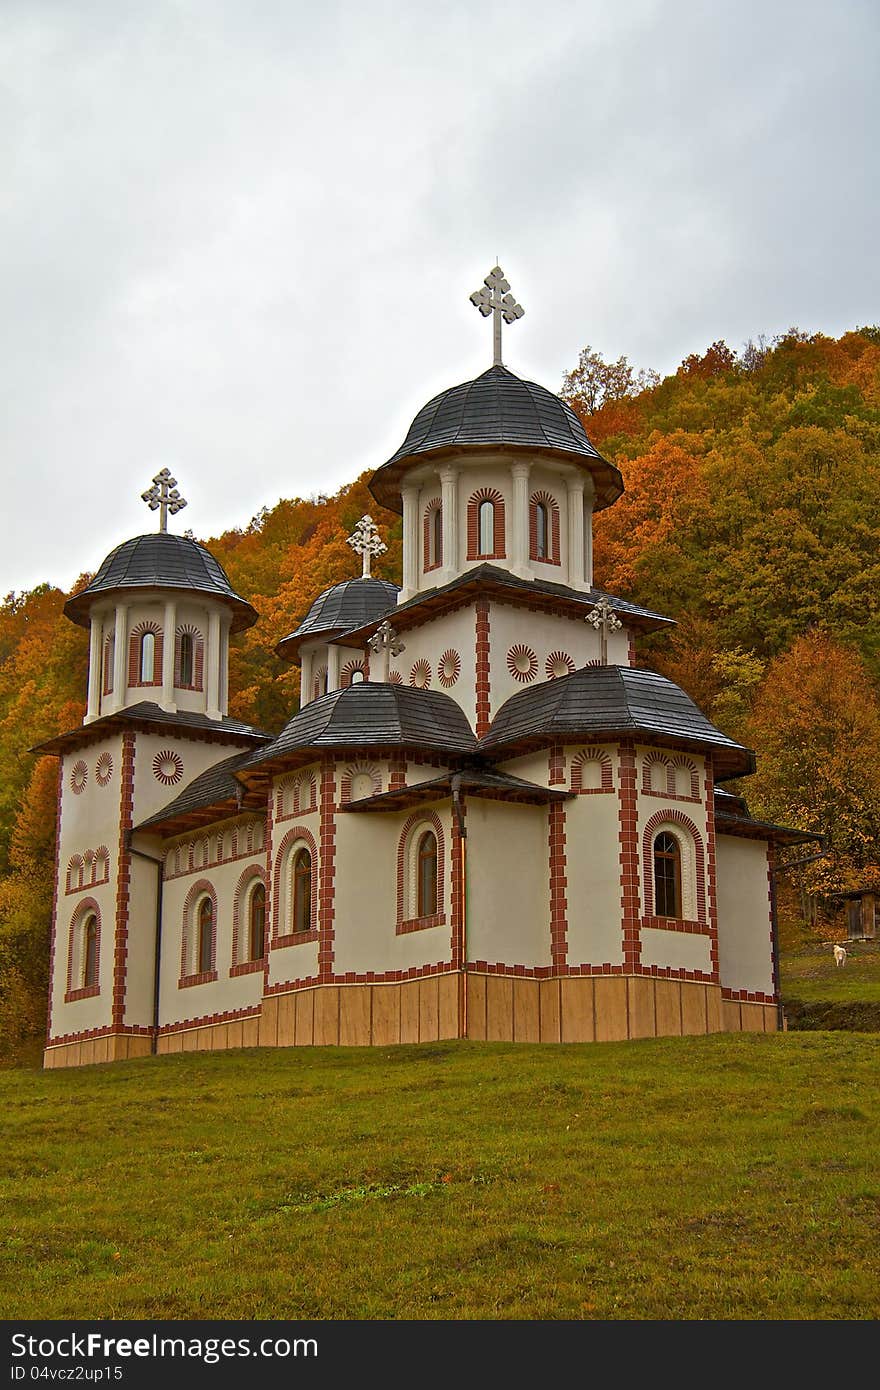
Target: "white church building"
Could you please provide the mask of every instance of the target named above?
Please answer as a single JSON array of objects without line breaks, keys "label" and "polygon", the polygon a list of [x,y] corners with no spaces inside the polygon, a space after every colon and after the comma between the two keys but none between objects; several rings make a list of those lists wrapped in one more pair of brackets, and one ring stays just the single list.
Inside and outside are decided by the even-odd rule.
[{"label": "white church building", "polygon": [[501,363],[501,324],[523,316],[497,266],[472,301],[495,324],[495,362],[482,376],[441,393],[418,412],[400,449],[370,480],[375,500],[403,517],[403,588],[371,577],[371,557],[385,547],[368,516],[351,538],[364,572],[321,593],[298,628],[277,645],[278,657],[301,665],[301,707],[276,737],[227,716],[228,638],[258,619],[204,546],[167,530],[167,517],[185,505],[166,469],[145,495],[162,528],[119,545],[64,611],[90,634],[88,701],[83,725],[40,747],[59,759],[58,834],[46,1067],[68,1066],[181,1050],[258,1046],[385,1045],[461,1037],[516,1042],[578,1042],[779,1027],[773,882],[777,849],[811,837],[757,821],[723,783],[754,771],[753,754],[716,729],[677,685],[637,664],[638,638],[670,620],[593,587],[591,518],[624,490],[619,471],[597,453],[572,410],[548,390],[516,376]]}]

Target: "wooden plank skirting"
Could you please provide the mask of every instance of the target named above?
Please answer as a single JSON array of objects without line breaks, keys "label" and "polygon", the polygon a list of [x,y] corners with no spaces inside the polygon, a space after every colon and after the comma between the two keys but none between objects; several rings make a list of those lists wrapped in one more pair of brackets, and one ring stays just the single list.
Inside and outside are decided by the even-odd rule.
[{"label": "wooden plank skirting", "polygon": [[[773,1032],[779,1027],[775,1005],[723,999],[718,985],[639,976],[564,977],[544,980],[467,972],[467,1022],[464,1035],[475,1040],[511,1042],[574,1043],[742,1031]],[[399,983],[319,986],[264,998],[260,1015],[160,1034],[158,1053],[272,1046],[378,1046],[431,1042],[460,1037],[460,972],[447,972]],[[108,1036],[46,1048],[44,1067],[80,1066],[149,1055],[150,1039],[143,1036]]]}]

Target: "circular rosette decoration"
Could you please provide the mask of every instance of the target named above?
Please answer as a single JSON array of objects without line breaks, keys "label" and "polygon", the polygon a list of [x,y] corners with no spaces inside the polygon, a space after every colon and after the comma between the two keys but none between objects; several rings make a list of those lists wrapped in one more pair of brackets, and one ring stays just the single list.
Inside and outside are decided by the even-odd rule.
[{"label": "circular rosette decoration", "polygon": [[70,776],[70,785],[74,793],[78,795],[84,791],[88,780],[88,768],[85,762],[81,758],[74,763]]},{"label": "circular rosette decoration", "polygon": [[388,683],[396,685],[403,685],[403,680],[401,674],[397,671],[389,673]]},{"label": "circular rosette decoration", "polygon": [[572,673],[575,668],[574,660],[566,653],[558,650],[550,653],[545,664],[545,670],[548,679],[557,679]]},{"label": "circular rosette decoration", "polygon": [[462,665],[460,655],[453,649],[447,649],[441,657],[438,666],[438,676],[441,684],[447,688],[456,684],[461,673]]},{"label": "circular rosette decoration", "polygon": [[154,775],[158,781],[165,785],[174,785],[182,779],[184,768],[182,759],[179,754],[171,750],[163,750],[155,755],[152,766]]},{"label": "circular rosette decoration", "polygon": [[411,687],[424,689],[429,686],[431,677],[431,669],[430,665],[426,659],[422,658],[415,662],[411,670],[410,675],[409,683]]},{"label": "circular rosette decoration", "polygon": [[525,683],[534,679],[538,670],[538,659],[536,653],[530,648],[521,644],[516,644],[509,649],[507,656],[507,664],[511,675],[520,682]]},{"label": "circular rosette decoration", "polygon": [[111,778],[113,769],[113,760],[111,755],[108,751],[104,751],[100,755],[96,763],[95,772],[96,780],[101,787],[107,786]]}]

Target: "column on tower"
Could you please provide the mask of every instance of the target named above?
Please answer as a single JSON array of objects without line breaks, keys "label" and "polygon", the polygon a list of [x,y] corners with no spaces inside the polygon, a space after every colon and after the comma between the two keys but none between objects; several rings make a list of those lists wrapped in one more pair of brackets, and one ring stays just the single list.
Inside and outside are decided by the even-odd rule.
[{"label": "column on tower", "polygon": [[401,490],[403,505],[403,586],[398,598],[398,602],[404,602],[418,590],[419,563],[419,521],[418,512],[419,490],[415,485],[404,485]]},{"label": "column on tower", "polygon": [[207,716],[211,719],[218,719],[222,717],[220,686],[223,657],[221,634],[221,620],[219,612],[213,608],[209,611],[206,659],[207,685]]},{"label": "column on tower", "polygon": [[331,642],[327,650],[327,692],[336,691],[340,686],[340,648]]},{"label": "column on tower", "polygon": [[459,563],[458,544],[458,506],[457,491],[458,469],[448,465],[437,470],[441,487],[443,570],[450,579],[458,572]]},{"label": "column on tower", "polygon": [[521,577],[530,577],[528,540],[529,532],[529,481],[531,465],[528,461],[518,461],[511,465],[513,496],[510,545],[511,571]]},{"label": "column on tower", "polygon": [[573,588],[582,590],[585,586],[584,511],[584,481],[582,475],[574,474],[567,477],[568,545],[568,583]]},{"label": "column on tower", "polygon": [[115,608],[114,663],[112,707],[114,711],[125,706],[127,686],[127,623],[128,611],[126,603],[118,602]]},{"label": "column on tower", "polygon": [[102,619],[94,611],[91,616],[88,685],[88,700],[86,717],[84,722],[88,723],[98,717],[100,706],[100,701],[102,666]]},{"label": "column on tower", "polygon": [[176,712],[176,705],[174,693],[175,672],[177,611],[175,598],[166,598],[164,606],[163,645],[163,680],[161,708],[167,712]]}]

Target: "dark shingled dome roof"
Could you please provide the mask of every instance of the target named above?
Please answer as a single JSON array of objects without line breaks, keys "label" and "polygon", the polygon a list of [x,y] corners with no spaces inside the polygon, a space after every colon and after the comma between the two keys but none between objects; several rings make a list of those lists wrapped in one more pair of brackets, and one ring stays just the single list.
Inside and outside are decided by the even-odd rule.
[{"label": "dark shingled dome roof", "polygon": [[477,741],[460,706],[444,693],[382,683],[360,682],[351,686],[331,692],[309,703],[292,718],[278,737],[254,756],[250,766],[256,767],[302,749],[377,747],[393,746],[437,751],[444,755],[474,752]]},{"label": "dark shingled dome roof", "polygon": [[400,449],[374,474],[369,488],[379,503],[399,512],[403,509],[400,494],[401,479],[407,468],[426,454],[467,446],[512,446],[539,453],[566,454],[571,462],[580,463],[593,477],[596,489],[595,510],[609,506],[624,491],[621,473],[595,450],[577,416],[564,401],[538,384],[518,378],[505,367],[496,365],[474,380],[454,387],[433,398],[418,412]]},{"label": "dark shingled dome roof", "polygon": [[496,754],[514,747],[538,746],[556,739],[568,741],[599,735],[644,734],[653,739],[706,748],[714,753],[718,773],[725,778],[754,771],[754,754],[714,727],[685,692],[667,678],[645,669],[615,666],[584,667],[567,676],[540,684],[513,696],[501,707],[479,747]]},{"label": "dark shingled dome roof", "polygon": [[296,660],[301,642],[321,635],[354,630],[379,619],[397,606],[398,586],[388,581],[372,578],[360,578],[342,581],[324,592],[315,600],[305,618],[295,630],[276,645],[275,650],[278,655],[289,660]]},{"label": "dark shingled dome roof", "polygon": [[160,588],[203,593],[225,602],[233,611],[232,631],[236,632],[252,626],[257,620],[257,614],[251,605],[234,591],[221,565],[206,548],[193,539],[168,532],[155,532],[128,540],[115,549],[103,562],[87,588],[67,601],[64,610],[68,618],[82,626],[88,626],[91,603],[96,597],[139,588]]}]

